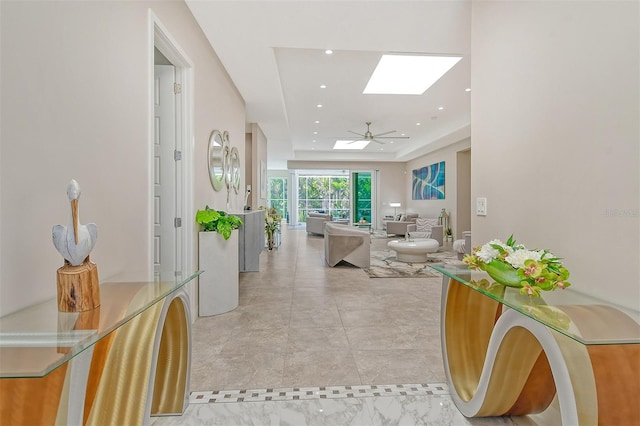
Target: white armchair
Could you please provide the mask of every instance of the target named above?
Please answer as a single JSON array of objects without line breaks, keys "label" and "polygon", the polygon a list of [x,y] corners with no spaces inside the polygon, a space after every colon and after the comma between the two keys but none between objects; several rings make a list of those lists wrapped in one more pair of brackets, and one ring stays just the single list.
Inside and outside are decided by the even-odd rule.
[{"label": "white armchair", "polygon": [[315,213],[308,213],[306,220],[306,229],[307,233],[315,234],[324,235],[324,226],[326,222],[331,222],[333,217],[329,214]]},{"label": "white armchair", "polygon": [[368,231],[359,229],[352,226],[339,225],[334,223],[328,222],[324,228],[324,242],[325,260],[328,265],[332,267],[337,265],[341,261],[345,261],[355,266],[362,268],[369,268],[370,264],[370,251],[371,237]]}]

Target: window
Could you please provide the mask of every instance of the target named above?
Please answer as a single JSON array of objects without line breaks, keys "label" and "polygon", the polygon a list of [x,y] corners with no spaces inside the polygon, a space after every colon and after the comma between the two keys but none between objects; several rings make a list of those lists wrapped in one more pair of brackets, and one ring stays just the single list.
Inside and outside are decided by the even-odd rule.
[{"label": "window", "polygon": [[349,218],[350,203],[349,198],[349,179],[348,175],[341,176],[337,175],[324,175],[320,176],[299,176],[298,181],[298,218],[299,222],[306,222],[306,217],[309,212],[314,212],[329,213],[335,218]]},{"label": "window", "polygon": [[287,181],[287,177],[271,177],[268,181],[269,188],[268,191],[268,204],[269,208],[275,208],[276,210],[282,218],[286,218],[288,224],[289,221],[288,212],[288,204],[287,193],[288,195]]}]

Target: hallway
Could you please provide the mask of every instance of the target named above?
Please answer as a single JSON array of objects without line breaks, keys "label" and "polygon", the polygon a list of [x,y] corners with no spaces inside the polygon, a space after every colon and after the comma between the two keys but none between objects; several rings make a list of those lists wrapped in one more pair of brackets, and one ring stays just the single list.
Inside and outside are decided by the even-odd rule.
[{"label": "hallway", "polygon": [[[281,247],[270,252],[265,250],[261,255],[260,272],[240,273],[240,305],[236,310],[219,316],[197,318],[193,328],[193,357],[191,375],[191,391],[285,387],[422,383],[439,383],[445,380],[441,359],[439,329],[440,278],[371,279],[360,269],[347,265],[329,268],[323,262],[323,237],[308,234],[303,230],[284,229]],[[372,239],[372,250],[385,248],[387,239]]]},{"label": "hallway", "polygon": [[[216,316],[196,319],[193,329],[193,349],[189,406],[183,416],[151,418],[151,425],[320,425],[517,425],[526,426],[558,424],[557,411],[552,408],[538,416],[467,419],[458,411],[450,397],[443,370],[439,336],[440,278],[371,279],[362,270],[347,265],[330,268],[323,264],[323,237],[309,235],[303,230],[284,230],[281,247],[261,254],[260,272],[240,274],[240,306],[234,311]],[[384,250],[388,240],[373,238],[371,250]]]}]

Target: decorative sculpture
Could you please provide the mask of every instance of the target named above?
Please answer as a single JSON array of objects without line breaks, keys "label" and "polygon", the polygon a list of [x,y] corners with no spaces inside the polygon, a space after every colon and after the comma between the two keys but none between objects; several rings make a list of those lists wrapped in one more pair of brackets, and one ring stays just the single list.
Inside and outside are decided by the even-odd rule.
[{"label": "decorative sculpture", "polygon": [[68,226],[58,225],[54,226],[52,232],[54,246],[65,260],[64,266],[58,269],[57,273],[58,293],[58,307],[60,311],[67,312],[85,311],[100,306],[99,295],[99,286],[97,265],[90,261],[89,255],[97,240],[97,226],[93,223],[85,225],[80,224],[78,209],[78,204],[81,193],[79,184],[72,179],[67,188],[67,193],[71,206],[71,213]]}]

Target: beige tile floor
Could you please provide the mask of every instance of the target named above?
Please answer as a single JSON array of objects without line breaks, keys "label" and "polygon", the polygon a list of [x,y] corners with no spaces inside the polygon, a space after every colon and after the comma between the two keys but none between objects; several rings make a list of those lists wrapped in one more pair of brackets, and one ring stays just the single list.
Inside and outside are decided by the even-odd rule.
[{"label": "beige tile floor", "polygon": [[[359,268],[346,265],[330,269],[323,261],[323,237],[309,235],[303,230],[288,230],[284,229],[281,247],[270,252],[266,251],[261,254],[260,272],[240,273],[240,305],[235,311],[215,316],[198,318],[193,327],[193,351],[190,389],[196,391],[282,387],[375,384],[436,383],[445,382],[440,345],[439,328],[440,278],[371,279]],[[386,239],[372,239],[372,250],[386,248]]]}]

